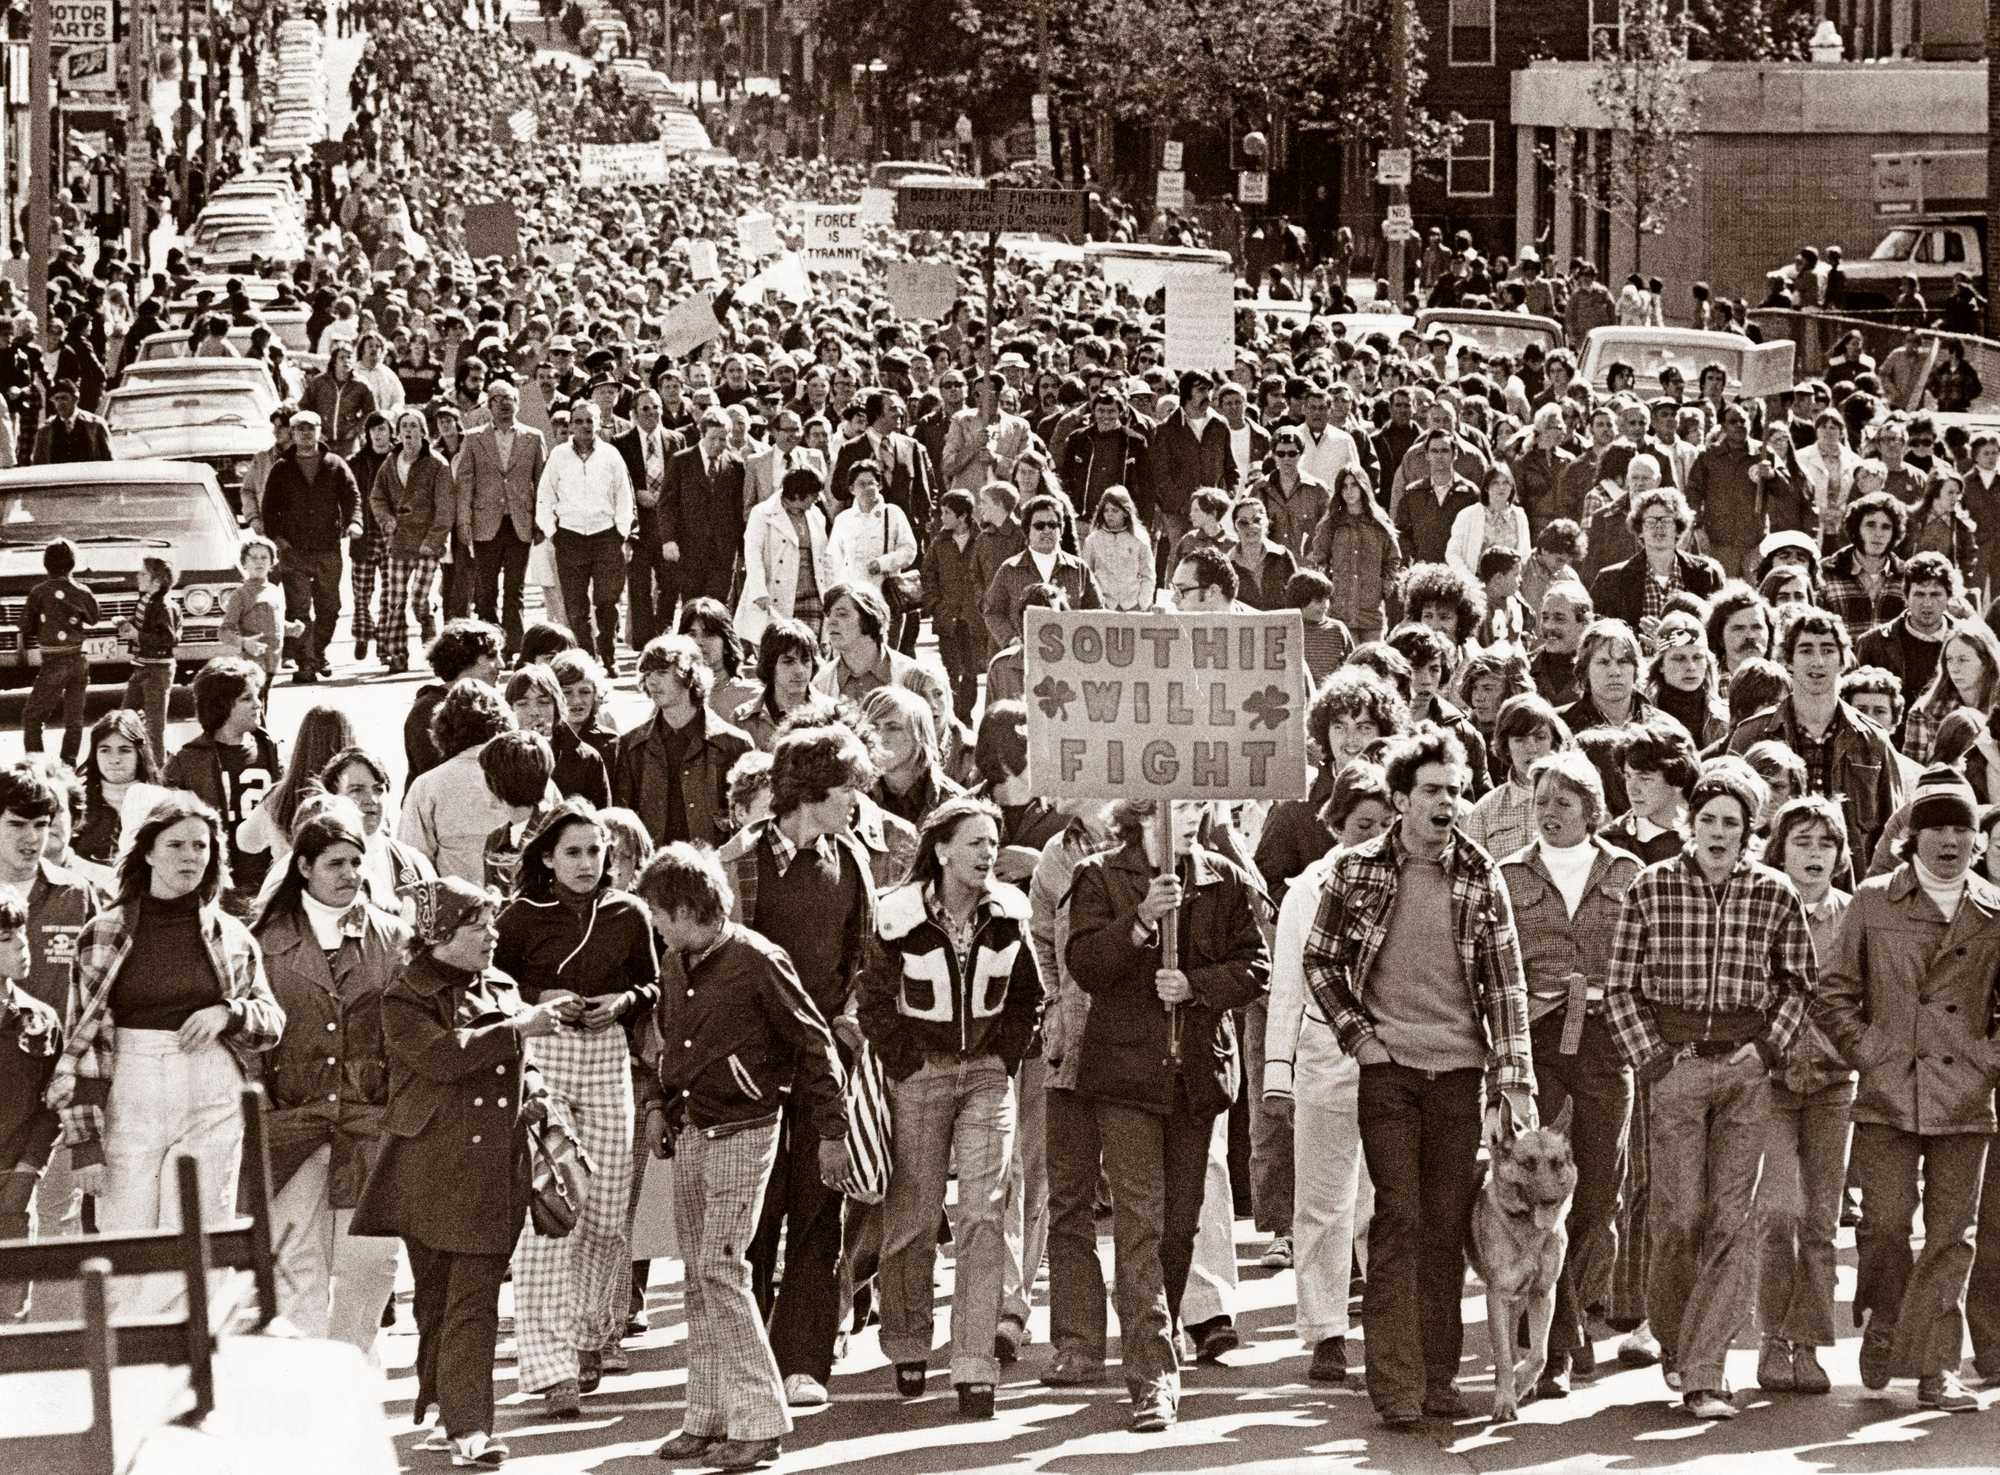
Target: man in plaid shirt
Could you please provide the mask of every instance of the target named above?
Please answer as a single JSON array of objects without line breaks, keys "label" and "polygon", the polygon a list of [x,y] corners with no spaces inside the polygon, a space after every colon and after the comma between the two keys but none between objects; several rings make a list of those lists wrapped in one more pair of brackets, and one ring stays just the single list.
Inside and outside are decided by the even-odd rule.
[{"label": "man in plaid shirt", "polygon": [[1524,969],[1507,896],[1495,863],[1455,829],[1457,809],[1468,782],[1465,751],[1453,735],[1428,723],[1390,745],[1386,776],[1401,820],[1384,834],[1339,856],[1328,875],[1303,955],[1304,979],[1344,1049],[1360,1066],[1358,1115],[1364,1155],[1377,1194],[1370,1253],[1369,1393],[1385,1423],[1400,1427],[1430,1416],[1461,1417],[1465,1406],[1453,1383],[1462,1349],[1463,1240],[1477,1186],[1483,1082],[1487,1090],[1486,1137],[1498,1135],[1504,1111],[1521,1131],[1535,1126],[1534,1081]]},{"label": "man in plaid shirt", "polygon": [[1763,803],[1763,783],[1739,759],[1725,758],[1706,764],[1689,798],[1692,837],[1683,855],[1647,867],[1631,885],[1617,930],[1606,987],[1606,1006],[1619,1052],[1636,1071],[1646,1093],[1652,1249],[1646,1307],[1667,1378],[1694,1417],[1723,1419],[1735,1414],[1723,1375],[1724,1359],[1750,1305],[1760,1237],[1756,1207],[1772,1072],[1785,1059],[1801,1029],[1818,970],[1807,917],[1799,895],[1783,874],[1747,860],[1743,847]]}]

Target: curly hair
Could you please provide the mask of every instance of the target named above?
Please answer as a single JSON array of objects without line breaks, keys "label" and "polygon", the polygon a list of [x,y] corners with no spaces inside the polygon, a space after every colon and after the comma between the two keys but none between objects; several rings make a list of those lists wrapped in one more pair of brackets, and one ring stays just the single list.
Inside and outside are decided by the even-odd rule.
[{"label": "curly hair", "polygon": [[1762,610],[1765,626],[1764,654],[1768,654],[1774,625],[1769,607],[1758,590],[1745,582],[1733,579],[1723,585],[1711,601],[1706,622],[1706,637],[1711,653],[1719,664],[1725,659],[1725,631],[1729,621],[1742,611],[1755,608]]},{"label": "curly hair", "polygon": [[1410,724],[1409,704],[1389,683],[1365,667],[1349,665],[1333,672],[1314,695],[1307,713],[1307,739],[1322,753],[1331,755],[1331,726],[1338,717],[1370,721],[1384,739],[1406,732]]},{"label": "curly hair", "polygon": [[1429,764],[1445,764],[1460,774],[1469,777],[1470,768],[1465,749],[1456,735],[1434,723],[1424,722],[1412,732],[1401,735],[1390,743],[1384,757],[1384,771],[1392,794],[1407,796],[1412,793],[1418,772]]},{"label": "curly hair", "polygon": [[819,725],[803,726],[781,734],[773,750],[772,789],[772,815],[781,818],[808,804],[820,803],[840,788],[868,791],[877,779],[876,765],[868,746],[853,728],[823,716]]},{"label": "curly hair", "polygon": [[1421,620],[1426,610],[1435,606],[1444,606],[1452,611],[1456,620],[1455,635],[1459,640],[1468,637],[1486,611],[1485,592],[1469,575],[1447,563],[1415,563],[1407,569],[1399,582],[1397,594],[1410,620]]},{"label": "curly hair", "polygon": [[1900,546],[1907,533],[1910,509],[1902,500],[1886,490],[1878,490],[1856,497],[1847,504],[1843,525],[1848,544],[1858,548],[1862,521],[1872,513],[1881,513],[1891,518],[1892,530],[1888,545],[1891,551]]},{"label": "curly hair", "polygon": [[713,688],[714,674],[703,661],[693,637],[682,634],[659,635],[647,643],[640,655],[637,671],[642,687],[646,677],[659,673],[672,674],[685,684],[695,705],[700,706],[706,702]]},{"label": "curly hair", "polygon": [[431,734],[442,758],[447,760],[515,728],[514,715],[494,688],[474,678],[461,678],[450,686],[431,716]]}]

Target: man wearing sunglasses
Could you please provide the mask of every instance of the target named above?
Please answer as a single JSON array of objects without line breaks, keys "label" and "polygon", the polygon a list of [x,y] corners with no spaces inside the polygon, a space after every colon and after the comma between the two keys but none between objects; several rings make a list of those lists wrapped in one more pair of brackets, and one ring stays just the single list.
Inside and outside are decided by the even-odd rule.
[{"label": "man wearing sunglasses", "polygon": [[1003,649],[1019,638],[1021,631],[1014,615],[1022,591],[1034,584],[1051,584],[1063,590],[1072,609],[1095,609],[1104,607],[1094,576],[1082,559],[1060,549],[1064,517],[1054,496],[1038,495],[1026,500],[1019,514],[1028,539],[1028,547],[999,566],[980,606],[996,649]]}]

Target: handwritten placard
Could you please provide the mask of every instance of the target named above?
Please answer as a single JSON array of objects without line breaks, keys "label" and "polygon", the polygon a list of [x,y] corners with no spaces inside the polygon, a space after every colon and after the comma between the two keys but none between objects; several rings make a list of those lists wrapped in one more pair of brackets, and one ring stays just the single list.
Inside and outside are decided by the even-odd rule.
[{"label": "handwritten placard", "polygon": [[782,249],[773,217],[766,212],[753,212],[738,218],[737,233],[739,255],[750,261],[756,261],[779,254]]},{"label": "handwritten placard", "polygon": [[1226,370],[1233,362],[1235,349],[1234,286],[1232,275],[1226,270],[1172,273],[1165,282],[1165,352],[1167,368],[1177,371],[1185,369]]},{"label": "handwritten placard", "polygon": [[915,321],[939,320],[945,317],[960,294],[957,272],[947,263],[926,261],[895,261],[886,266],[886,288],[889,299],[899,317]]}]

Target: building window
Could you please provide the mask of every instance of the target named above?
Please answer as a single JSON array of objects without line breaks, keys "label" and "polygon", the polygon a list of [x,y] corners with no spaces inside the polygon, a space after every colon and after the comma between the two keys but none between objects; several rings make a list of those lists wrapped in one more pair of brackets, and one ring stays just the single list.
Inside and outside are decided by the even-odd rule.
[{"label": "building window", "polygon": [[1494,65],[1495,0],[1449,0],[1448,63],[1455,66]]},{"label": "building window", "polygon": [[1446,194],[1455,197],[1491,197],[1494,193],[1494,125],[1491,121],[1465,120],[1460,137],[1448,156],[1446,172]]},{"label": "building window", "polygon": [[[1615,54],[1622,50],[1624,24],[1622,14],[1623,0],[1589,0],[1588,56],[1596,57],[1603,49]],[[1600,35],[1604,44],[1601,48],[1599,42]]]}]

